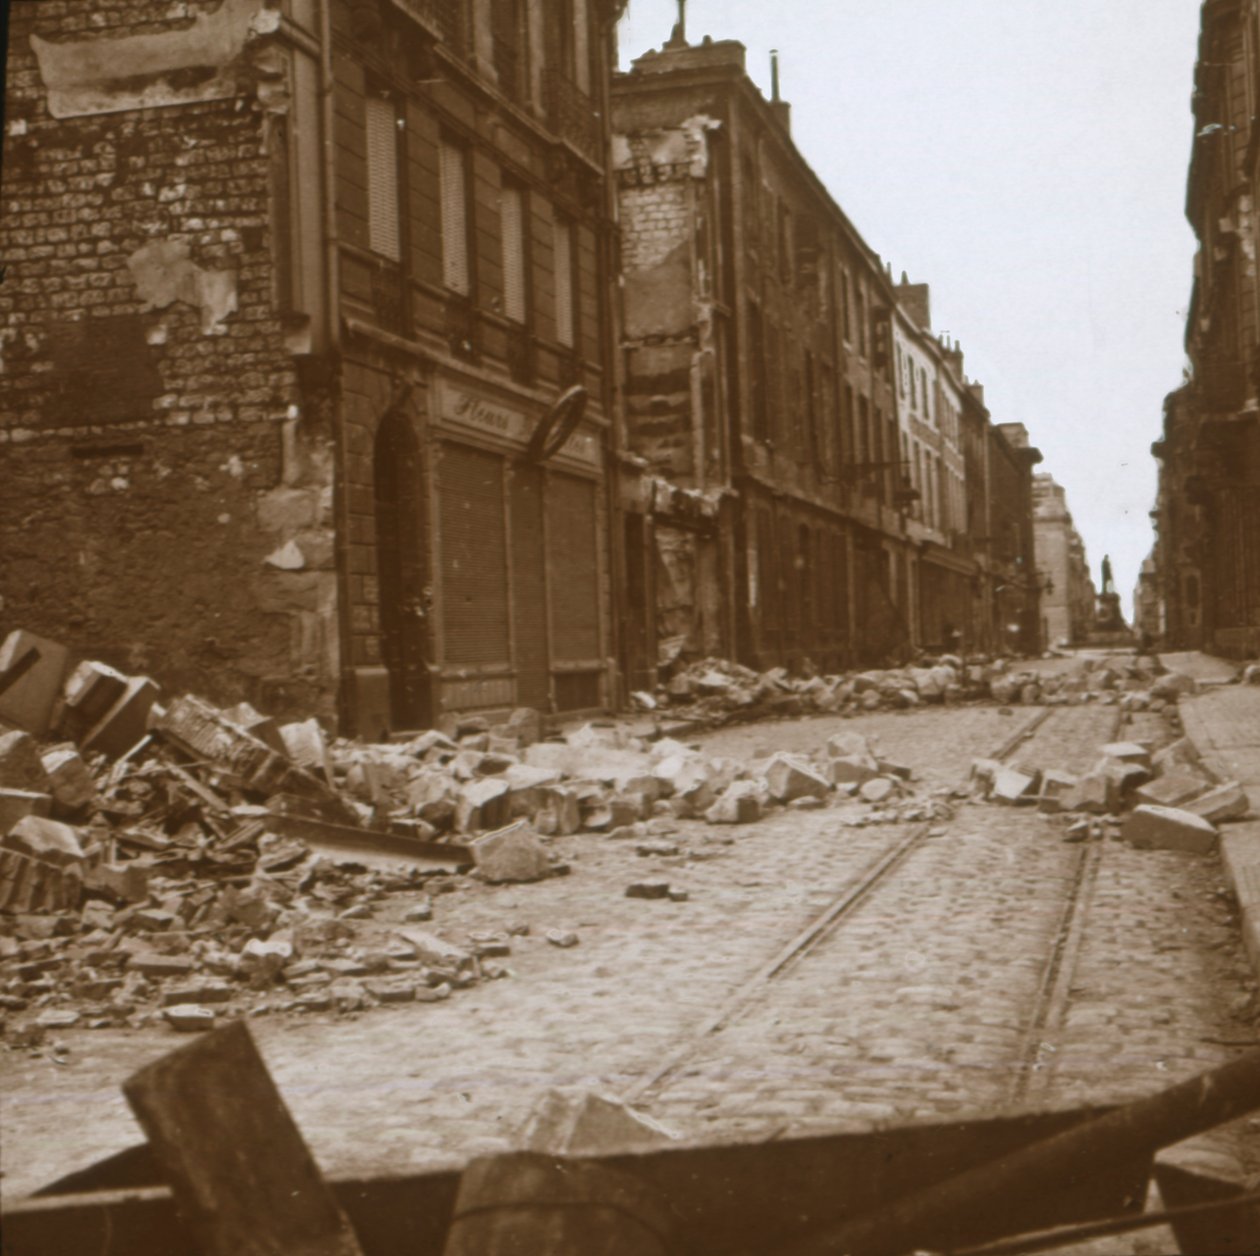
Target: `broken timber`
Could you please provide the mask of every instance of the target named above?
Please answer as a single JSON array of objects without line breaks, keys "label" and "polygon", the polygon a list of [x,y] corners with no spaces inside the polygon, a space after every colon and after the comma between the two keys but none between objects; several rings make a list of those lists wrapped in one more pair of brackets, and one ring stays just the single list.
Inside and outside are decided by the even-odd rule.
[{"label": "broken timber", "polygon": [[125,1081],[124,1092],[162,1166],[181,1211],[188,1218],[203,1256],[363,1256],[350,1224],[327,1186],[262,1060],[243,1020],[162,1057]]}]

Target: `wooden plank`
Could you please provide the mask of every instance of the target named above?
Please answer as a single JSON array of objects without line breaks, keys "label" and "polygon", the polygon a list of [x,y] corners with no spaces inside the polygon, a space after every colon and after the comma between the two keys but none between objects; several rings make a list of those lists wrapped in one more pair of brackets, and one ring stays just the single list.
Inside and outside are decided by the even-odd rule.
[{"label": "wooden plank", "polygon": [[203,1037],[141,1069],[123,1084],[124,1093],[169,1181],[176,1203],[187,1218],[204,1256],[363,1256],[352,1227],[324,1180],[262,1060],[244,1021],[237,1022]]}]

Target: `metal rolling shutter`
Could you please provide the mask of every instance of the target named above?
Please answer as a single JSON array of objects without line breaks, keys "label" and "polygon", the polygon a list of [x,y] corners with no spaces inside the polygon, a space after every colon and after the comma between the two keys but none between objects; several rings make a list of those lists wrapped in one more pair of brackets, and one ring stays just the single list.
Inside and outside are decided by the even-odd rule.
[{"label": "metal rolling shutter", "polygon": [[538,467],[517,464],[511,471],[511,543],[517,696],[519,704],[546,711],[550,706],[549,662],[547,638],[545,553],[543,522],[543,474]]},{"label": "metal rolling shutter", "polygon": [[573,476],[556,474],[549,477],[547,511],[550,587],[554,649],[557,660],[594,660],[600,656],[598,612],[599,600],[595,485]]},{"label": "metal rolling shutter", "polygon": [[443,447],[440,477],[440,499],[444,656],[445,662],[469,664],[507,663],[509,659],[507,548],[504,525],[503,461],[500,457],[446,442]]}]

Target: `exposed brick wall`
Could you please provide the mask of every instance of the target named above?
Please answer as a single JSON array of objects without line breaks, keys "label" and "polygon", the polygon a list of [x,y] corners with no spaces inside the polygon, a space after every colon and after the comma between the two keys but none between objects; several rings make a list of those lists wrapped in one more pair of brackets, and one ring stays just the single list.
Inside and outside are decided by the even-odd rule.
[{"label": "exposed brick wall", "polygon": [[[3,184],[0,188],[0,420],[0,629],[20,625],[63,640],[78,652],[149,672],[173,689],[191,688],[223,700],[247,698],[269,708],[331,711],[337,672],[329,449],[312,407],[304,406],[275,298],[267,115],[256,96],[257,54],[269,41],[246,30],[264,1],[232,0],[244,50],[234,63],[161,76],[139,74],[132,34],[163,35],[175,40],[218,7],[165,0],[45,0],[12,6]],[[121,91],[151,90],[149,107],[112,110],[107,103],[55,118],[32,34],[50,42],[112,41]],[[228,98],[166,104],[204,83],[235,84]],[[262,561],[290,540],[303,554],[301,570],[278,570]]]}]

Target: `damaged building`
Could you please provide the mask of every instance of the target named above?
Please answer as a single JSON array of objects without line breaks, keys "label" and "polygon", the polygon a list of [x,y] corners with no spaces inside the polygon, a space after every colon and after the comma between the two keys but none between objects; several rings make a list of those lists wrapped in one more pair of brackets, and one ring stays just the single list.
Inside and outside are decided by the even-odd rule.
[{"label": "damaged building", "polygon": [[627,441],[649,475],[675,487],[639,502],[629,549],[641,541],[645,557],[626,561],[657,572],[656,618],[641,631],[662,646],[661,655],[723,653],[755,667],[830,668],[908,658],[918,649],[1037,648],[1039,617],[1031,531],[1031,466],[1041,455],[992,427],[980,387],[965,378],[961,350],[931,333],[928,286],[893,280],[792,143],[789,106],[774,87],[767,101],[747,76],[744,46],[732,40],[689,43],[681,22],[664,48],[645,54],[613,82],[614,162],[621,236]]},{"label": "damaged building", "polygon": [[605,109],[619,6],[606,0],[188,0],[129,0],[111,5],[25,4],[13,10],[3,185],[0,406],[7,489],[0,515],[6,620],[223,701],[246,699],[269,711],[309,710],[361,733],[425,726],[449,711],[603,708],[614,703],[612,587],[613,316]]},{"label": "damaged building", "polygon": [[1185,384],[1166,398],[1162,436],[1151,448],[1160,465],[1155,521],[1156,540],[1144,595],[1146,626],[1156,626],[1170,649],[1202,649],[1224,657],[1246,658],[1260,652],[1260,281],[1256,261],[1260,235],[1254,210],[1260,190],[1260,157],[1255,102],[1260,91],[1260,19],[1253,6],[1237,0],[1214,0],[1204,5],[1193,100],[1194,128],[1185,211],[1198,241],[1185,341],[1190,367]]}]

